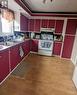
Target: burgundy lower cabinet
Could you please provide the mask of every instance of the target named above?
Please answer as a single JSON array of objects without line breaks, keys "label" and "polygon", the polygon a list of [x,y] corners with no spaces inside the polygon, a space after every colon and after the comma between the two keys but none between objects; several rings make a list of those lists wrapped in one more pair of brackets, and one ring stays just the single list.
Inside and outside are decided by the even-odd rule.
[{"label": "burgundy lower cabinet", "polygon": [[17,45],[10,48],[10,65],[12,71],[18,64],[21,60],[19,48],[20,48],[20,45]]},{"label": "burgundy lower cabinet", "polygon": [[66,34],[64,41],[63,49],[62,53],[62,57],[65,58],[71,58],[72,51],[73,47],[74,41],[75,36],[67,36]]},{"label": "burgundy lower cabinet", "polygon": [[53,49],[53,54],[56,55],[60,55],[62,44],[62,42],[54,42]]},{"label": "burgundy lower cabinet", "polygon": [[33,52],[38,52],[38,40],[36,39],[32,40],[31,39],[30,46],[30,50]]},{"label": "burgundy lower cabinet", "polygon": [[22,47],[24,52],[24,56],[26,56],[30,51],[30,40],[26,40],[26,41],[22,43]]},{"label": "burgundy lower cabinet", "polygon": [[0,51],[0,82],[4,81],[2,80],[5,79],[6,76],[10,73],[9,66],[9,50],[7,49],[3,51]]}]

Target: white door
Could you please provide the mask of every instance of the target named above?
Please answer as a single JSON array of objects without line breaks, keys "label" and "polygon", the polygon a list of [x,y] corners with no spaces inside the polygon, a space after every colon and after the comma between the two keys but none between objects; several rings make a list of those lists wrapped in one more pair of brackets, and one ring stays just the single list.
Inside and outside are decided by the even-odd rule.
[{"label": "white door", "polygon": [[73,81],[77,89],[77,62],[75,68],[73,75]]}]

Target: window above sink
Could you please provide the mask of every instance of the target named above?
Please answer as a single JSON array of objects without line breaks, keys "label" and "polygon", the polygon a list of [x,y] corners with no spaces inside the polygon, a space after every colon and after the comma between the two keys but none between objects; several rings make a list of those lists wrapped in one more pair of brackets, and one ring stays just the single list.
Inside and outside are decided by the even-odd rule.
[{"label": "window above sink", "polygon": [[11,10],[7,9],[1,9],[0,20],[0,34],[5,35],[6,34],[7,35],[11,35],[15,33],[13,33],[14,29],[14,14]]}]

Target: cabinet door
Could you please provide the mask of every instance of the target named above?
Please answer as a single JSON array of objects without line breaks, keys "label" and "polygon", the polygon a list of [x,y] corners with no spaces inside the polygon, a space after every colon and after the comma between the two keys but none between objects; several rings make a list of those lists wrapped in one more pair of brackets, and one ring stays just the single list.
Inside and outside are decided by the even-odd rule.
[{"label": "cabinet door", "polygon": [[1,51],[0,54],[0,81],[1,83],[4,78],[5,80],[5,77],[9,74],[10,70],[9,65],[9,50],[4,50],[6,51]]},{"label": "cabinet door", "polygon": [[48,26],[48,20],[44,20],[46,19],[42,20],[42,24],[41,27],[43,28],[47,28]]},{"label": "cabinet door", "polygon": [[36,52],[38,52],[38,40],[31,40],[31,51]]},{"label": "cabinet door", "polygon": [[65,36],[63,48],[62,55],[63,58],[70,58],[71,56],[72,51],[73,47],[74,41],[75,36]]},{"label": "cabinet door", "polygon": [[53,50],[53,54],[56,55],[60,55],[62,43],[56,42],[54,44]]},{"label": "cabinet door", "polygon": [[25,57],[30,51],[30,40],[27,40],[23,43],[22,44],[23,50],[25,54]]},{"label": "cabinet door", "polygon": [[62,33],[63,28],[64,20],[56,20],[55,31],[55,33]]},{"label": "cabinet door", "polygon": [[34,29],[35,27],[34,31],[35,29],[35,32],[40,32],[40,24],[41,26],[40,21],[41,23],[40,19],[35,19],[34,23],[35,21]]},{"label": "cabinet door", "polygon": [[49,20],[48,27],[49,28],[54,28],[55,26],[55,20]]},{"label": "cabinet door", "polygon": [[19,48],[19,45],[17,45],[15,46],[10,48],[10,60],[11,70],[13,70],[21,60]]},{"label": "cabinet door", "polygon": [[28,30],[30,31],[34,31],[34,19],[29,19],[28,22]]},{"label": "cabinet door", "polygon": [[73,19],[68,19],[67,24],[66,30],[66,34],[68,34],[75,35],[76,33],[77,24],[77,20]]},{"label": "cabinet door", "polygon": [[20,19],[20,30],[23,31],[28,31],[28,18],[21,14]]},{"label": "cabinet door", "polygon": [[26,56],[30,51],[30,40],[27,40],[26,43]]}]

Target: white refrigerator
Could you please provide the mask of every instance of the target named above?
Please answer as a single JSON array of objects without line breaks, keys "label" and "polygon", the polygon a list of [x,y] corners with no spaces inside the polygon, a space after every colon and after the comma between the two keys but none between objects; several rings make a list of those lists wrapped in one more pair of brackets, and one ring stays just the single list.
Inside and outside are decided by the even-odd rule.
[{"label": "white refrigerator", "polygon": [[77,87],[77,61],[76,64],[73,75],[73,81],[75,85],[76,89]]}]

